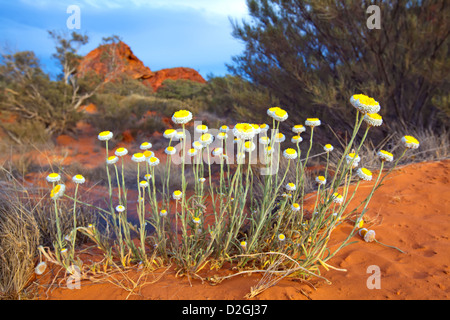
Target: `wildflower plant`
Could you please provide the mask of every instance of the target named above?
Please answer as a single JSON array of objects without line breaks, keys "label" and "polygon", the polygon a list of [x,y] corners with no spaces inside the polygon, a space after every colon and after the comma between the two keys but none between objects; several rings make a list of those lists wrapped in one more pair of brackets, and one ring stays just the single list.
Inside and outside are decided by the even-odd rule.
[{"label": "wildflower plant", "polygon": [[[280,133],[280,124],[290,116],[280,107],[268,108],[267,114],[273,125],[242,122],[231,126],[223,124],[216,133],[204,124],[194,125],[193,130],[200,136],[192,142],[186,126],[194,117],[189,110],[181,110],[174,113],[171,120],[182,129],[167,129],[163,135],[169,142],[165,149],[165,167],[161,170],[154,170],[164,163],[150,149],[153,145],[149,142],[140,144],[140,151],[130,157],[137,167],[136,187],[138,191],[137,208],[139,226],[133,226],[127,219],[128,200],[124,176],[124,163],[129,156],[126,148],[118,148],[112,157],[108,151],[108,141],[113,136],[109,131],[100,133],[98,138],[106,143],[106,162],[110,209],[98,209],[109,217],[117,239],[108,247],[102,246],[109,260],[119,259],[123,266],[136,262],[149,267],[159,263],[175,263],[181,273],[197,274],[208,265],[219,268],[226,262],[236,263],[239,268],[266,268],[279,256],[290,257],[287,261],[295,261],[298,276],[320,275],[320,268],[334,268],[329,261],[339,250],[343,248],[360,228],[369,203],[374,193],[408,150],[417,148],[420,144],[414,137],[404,136],[401,142],[405,148],[388,172],[384,172],[384,162],[394,162],[394,155],[385,149],[377,152],[380,163],[378,173],[372,172],[363,166],[364,162],[359,153],[370,131],[384,123],[378,113],[381,107],[373,98],[357,93],[350,98],[350,103],[355,109],[355,123],[349,142],[340,150],[342,155],[331,172],[329,168],[330,156],[338,147],[327,144],[322,147],[326,158],[325,170],[315,177],[315,191],[306,195],[307,168],[314,142],[314,130],[324,130],[319,118],[307,118],[303,124],[294,125],[290,133]],[[347,238],[337,246],[329,246],[332,232],[340,223],[351,223],[353,227]],[[352,201],[360,184],[369,182],[373,185],[370,193],[360,204],[351,209]],[[180,184],[174,189],[169,182],[172,174],[173,157],[181,157],[181,169]],[[119,203],[113,204],[110,166],[114,166]],[[61,179],[56,173],[46,179],[53,184],[56,215],[57,211],[57,183]],[[64,250],[62,235],[58,235],[54,250]],[[361,140],[357,143],[357,135],[364,123],[365,129]],[[91,228],[77,227],[97,239]],[[78,175],[73,178],[77,189],[82,180]],[[121,176],[116,164],[120,158],[122,162]],[[300,144],[306,144],[306,154],[302,155]],[[189,168],[193,177],[188,183],[186,178]],[[158,175],[162,183],[157,185],[155,180]],[[132,237],[137,237],[139,245],[135,245]],[[74,202],[84,204],[78,201],[75,190]],[[309,204],[307,197],[312,197],[314,201]],[[219,165],[218,170],[213,170],[212,165]],[[301,135],[309,135],[309,139],[303,139]],[[153,232],[146,231],[149,224]],[[281,162],[286,164],[283,172]]]}]

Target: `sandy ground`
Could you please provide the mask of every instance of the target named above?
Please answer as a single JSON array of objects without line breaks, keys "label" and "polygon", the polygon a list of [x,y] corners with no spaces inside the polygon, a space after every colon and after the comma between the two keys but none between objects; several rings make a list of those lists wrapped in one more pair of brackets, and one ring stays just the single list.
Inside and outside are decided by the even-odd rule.
[{"label": "sandy ground", "polygon": [[[372,199],[369,205],[368,218],[365,227],[375,230],[377,240],[382,243],[400,248],[404,253],[392,248],[374,242],[370,243],[365,242],[356,234],[352,240],[358,241],[342,249],[329,263],[333,266],[347,271],[323,270],[322,276],[330,280],[330,284],[320,279],[313,279],[308,283],[285,278],[272,287],[257,295],[253,300],[296,300],[311,299],[315,300],[344,299],[350,300],[435,299],[448,299],[450,295],[450,245],[448,237],[450,233],[450,182],[450,160],[437,162],[412,164],[399,169],[392,173]],[[209,300],[241,300],[261,279],[261,275],[239,276],[224,280],[220,285],[212,286],[197,279],[176,276],[174,270],[170,268],[159,270],[139,278],[139,272],[131,272],[120,278],[125,286],[130,288],[137,284],[134,291],[126,290],[113,283],[95,284],[89,281],[83,281],[79,290],[57,289],[42,295],[41,299],[108,299]],[[343,224],[335,230],[333,237],[334,241],[346,238],[352,227],[350,224]],[[360,186],[360,191],[353,201],[357,204],[370,190],[370,182]],[[375,269],[379,270],[379,282],[374,281]],[[220,275],[231,274],[230,270],[223,270]]]}]

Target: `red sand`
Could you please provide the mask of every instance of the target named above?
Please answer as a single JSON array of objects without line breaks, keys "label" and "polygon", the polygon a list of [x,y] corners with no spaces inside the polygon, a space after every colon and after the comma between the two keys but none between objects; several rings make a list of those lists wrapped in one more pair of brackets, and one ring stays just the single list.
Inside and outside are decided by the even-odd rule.
[{"label": "red sand", "polygon": [[[315,288],[303,282],[285,278],[253,299],[271,300],[338,299],[361,300],[426,299],[448,299],[450,295],[450,245],[448,239],[450,232],[450,196],[450,160],[445,161],[413,164],[396,170],[385,180],[385,184],[376,192],[370,203],[367,217],[372,219],[364,226],[376,231],[376,237],[380,242],[400,248],[404,253],[374,242],[366,243],[356,234],[352,240],[357,242],[342,249],[329,263],[334,267],[346,269],[346,272],[321,269],[322,275],[332,282],[328,284],[322,280],[312,279],[310,282]],[[261,275],[238,276],[225,280],[214,287],[196,278],[176,277],[172,268],[156,271],[141,278],[139,284],[133,292],[127,291],[111,283],[98,284],[86,280],[81,283],[81,288],[72,290],[59,288],[40,295],[41,299],[100,299],[115,300],[119,299],[194,300],[241,300],[260,279]],[[374,274],[368,272],[369,266],[378,266],[380,271],[380,288],[369,289],[367,285],[368,278]],[[353,226],[344,223],[337,228],[331,236],[335,243],[346,237]],[[371,183],[364,183],[360,187],[353,203],[358,204],[370,190]],[[131,272],[127,275],[135,281],[139,278],[139,272]],[[232,270],[220,270],[221,275],[232,274]],[[131,282],[122,277],[123,282],[127,287],[131,287]]]}]

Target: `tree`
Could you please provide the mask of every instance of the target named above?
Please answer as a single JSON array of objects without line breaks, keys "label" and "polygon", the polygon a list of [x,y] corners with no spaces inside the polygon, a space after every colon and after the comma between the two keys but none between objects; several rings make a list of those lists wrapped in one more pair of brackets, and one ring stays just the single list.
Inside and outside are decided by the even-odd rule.
[{"label": "tree", "polygon": [[[439,126],[448,126],[449,106],[449,32],[450,2],[443,0],[403,1],[288,0],[247,0],[251,21],[233,22],[233,37],[244,41],[246,48],[241,55],[233,57],[233,64],[228,67],[230,71],[270,90],[292,114],[298,120],[317,115],[325,118],[329,124],[351,125],[348,98],[355,93],[363,93],[374,97],[382,106],[381,114],[386,120],[387,127],[403,130],[412,126],[433,129]],[[366,11],[369,5],[378,5],[381,13],[380,29],[368,29],[367,20],[372,17]]]},{"label": "tree", "polygon": [[[53,56],[61,66],[61,74],[57,81],[53,81],[43,72],[39,61],[33,52],[27,51],[14,53],[2,54],[0,61],[0,112],[3,116],[8,115],[16,120],[12,123],[5,123],[0,121],[0,126],[8,135],[11,139],[21,144],[28,132],[28,138],[33,137],[35,128],[42,129],[47,137],[73,130],[77,121],[81,118],[82,114],[78,109],[107,83],[93,73],[78,76],[78,66],[82,58],[78,53],[81,46],[88,42],[88,37],[74,32],[69,36],[53,31],[49,31],[50,36],[54,39],[56,52]],[[33,130],[23,130],[23,128],[34,128]]]}]

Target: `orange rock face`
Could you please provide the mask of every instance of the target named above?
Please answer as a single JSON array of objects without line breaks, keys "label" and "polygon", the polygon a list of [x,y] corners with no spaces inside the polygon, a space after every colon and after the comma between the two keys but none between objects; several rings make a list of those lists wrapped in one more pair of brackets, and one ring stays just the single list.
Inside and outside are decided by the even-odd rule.
[{"label": "orange rock face", "polygon": [[102,45],[88,53],[82,60],[78,68],[78,76],[84,76],[92,71],[99,76],[105,81],[113,80],[118,77],[125,74],[134,79],[142,80],[143,83],[154,91],[158,90],[164,80],[169,79],[175,80],[182,79],[205,83],[205,79],[195,70],[191,68],[181,67],[164,69],[154,72],[144,65],[143,62],[136,57],[129,46],[122,42],[117,42],[119,43]]}]

